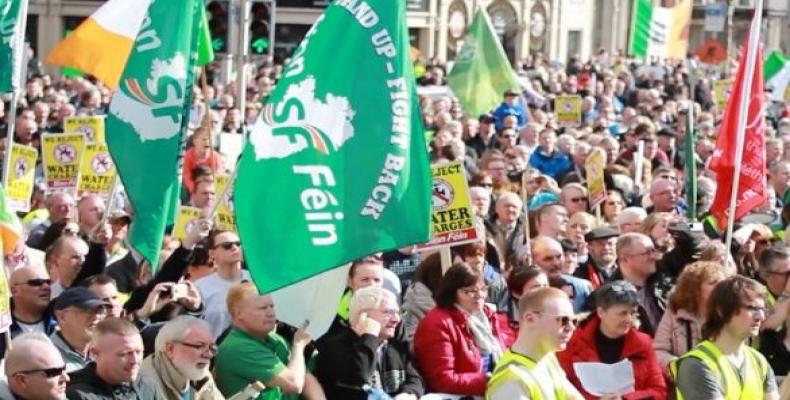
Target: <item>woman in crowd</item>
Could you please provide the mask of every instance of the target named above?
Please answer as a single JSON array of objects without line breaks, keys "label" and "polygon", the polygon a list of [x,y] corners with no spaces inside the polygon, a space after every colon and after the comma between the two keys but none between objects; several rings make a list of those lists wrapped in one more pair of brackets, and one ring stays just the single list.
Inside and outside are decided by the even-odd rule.
[{"label": "woman in crowd", "polygon": [[616,226],[616,220],[619,213],[625,208],[626,204],[623,196],[621,192],[617,190],[608,190],[606,198],[602,204],[602,215],[605,223],[612,226]]},{"label": "woman in crowd", "polygon": [[589,252],[584,236],[596,226],[597,222],[594,216],[586,212],[580,211],[570,216],[568,223],[568,239],[572,240],[577,245],[578,259],[580,265],[587,264]]},{"label": "woman in crowd", "polygon": [[421,261],[416,270],[411,285],[407,288],[405,293],[402,307],[403,321],[404,339],[411,343],[415,332],[419,323],[428,312],[433,309],[436,305],[433,294],[438,290],[439,284],[442,278],[442,272],[440,254],[435,253],[430,255]]},{"label": "woman in crowd", "polygon": [[[622,399],[665,399],[667,395],[666,384],[649,336],[638,331],[635,326],[638,315],[638,298],[636,287],[625,281],[615,281],[604,284],[594,292],[595,312],[574,333],[565,351],[559,353],[557,357],[568,378],[587,399],[599,398],[584,390],[573,366],[576,362],[597,362],[612,364],[628,359],[632,363],[634,378],[634,392],[623,395]],[[605,396],[601,399],[621,399],[617,396]]]},{"label": "woman in crowd", "polygon": [[673,239],[669,231],[669,225],[675,217],[671,213],[663,212],[657,212],[648,215],[641,225],[640,232],[651,237],[656,247],[663,255],[674,247]]},{"label": "woman in crowd", "polygon": [[495,312],[492,307],[486,306],[485,299],[488,289],[481,274],[466,264],[459,263],[450,268],[442,279],[435,297],[437,306],[427,314],[419,324],[414,337],[414,348],[417,364],[427,384],[429,392],[433,392],[472,396],[480,396],[484,395],[489,374],[507,346]]},{"label": "woman in crowd", "polygon": [[660,364],[666,370],[671,361],[689,351],[701,340],[701,330],[707,310],[707,303],[714,286],[730,275],[718,263],[710,261],[699,261],[687,266],[679,276],[678,281],[669,298],[668,307],[662,318],[655,335],[653,346]]}]

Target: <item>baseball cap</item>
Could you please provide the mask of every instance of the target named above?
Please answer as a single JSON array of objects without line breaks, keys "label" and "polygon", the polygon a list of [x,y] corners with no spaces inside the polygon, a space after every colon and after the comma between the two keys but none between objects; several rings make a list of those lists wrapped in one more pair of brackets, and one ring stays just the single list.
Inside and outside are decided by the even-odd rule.
[{"label": "baseball cap", "polygon": [[109,222],[117,222],[124,221],[127,225],[131,223],[132,219],[128,213],[121,209],[117,210],[115,210],[111,212],[108,218]]},{"label": "baseball cap", "polygon": [[599,227],[593,229],[587,233],[584,237],[586,242],[594,241],[595,240],[606,239],[619,236],[619,231],[615,229],[608,227]]},{"label": "baseball cap", "polygon": [[504,93],[505,98],[506,97],[511,96],[518,96],[519,94],[515,91],[511,89],[507,89]]},{"label": "baseball cap", "polygon": [[110,306],[110,304],[105,301],[89,289],[84,287],[73,287],[66,290],[55,299],[54,308],[56,310],[61,310],[70,307],[77,307],[83,309],[91,309],[102,306]]}]

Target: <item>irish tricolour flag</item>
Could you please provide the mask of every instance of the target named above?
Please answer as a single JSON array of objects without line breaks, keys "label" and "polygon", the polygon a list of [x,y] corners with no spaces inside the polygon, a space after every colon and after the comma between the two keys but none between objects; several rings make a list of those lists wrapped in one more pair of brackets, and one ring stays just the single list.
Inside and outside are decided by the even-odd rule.
[{"label": "irish tricolour flag", "polygon": [[775,101],[782,101],[789,98],[788,87],[790,83],[790,61],[777,51],[773,51],[766,59],[764,63],[764,76],[766,87],[772,90],[771,99]]},{"label": "irish tricolour flag", "polygon": [[637,58],[648,59],[655,57],[661,59],[685,59],[688,47],[688,35],[692,10],[692,0],[684,0],[672,7],[662,7],[654,6],[652,0],[635,0],[633,12],[632,31],[630,46],[630,53]]}]

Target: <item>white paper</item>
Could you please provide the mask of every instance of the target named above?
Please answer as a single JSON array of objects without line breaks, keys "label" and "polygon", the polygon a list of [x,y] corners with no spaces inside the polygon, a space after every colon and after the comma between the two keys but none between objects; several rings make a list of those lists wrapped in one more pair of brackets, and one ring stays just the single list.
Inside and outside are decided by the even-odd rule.
[{"label": "white paper", "polygon": [[347,280],[350,263],[346,265],[332,269],[311,278],[273,292],[271,294],[275,307],[276,315],[279,320],[295,327],[301,327],[305,321],[310,321],[306,330],[314,340],[326,333],[337,313],[339,303],[347,284]]},{"label": "white paper", "polygon": [[614,364],[609,364],[594,362],[577,362],[573,364],[573,368],[581,383],[584,390],[595,396],[612,395],[623,395],[634,391],[635,382],[632,363],[627,359]]}]

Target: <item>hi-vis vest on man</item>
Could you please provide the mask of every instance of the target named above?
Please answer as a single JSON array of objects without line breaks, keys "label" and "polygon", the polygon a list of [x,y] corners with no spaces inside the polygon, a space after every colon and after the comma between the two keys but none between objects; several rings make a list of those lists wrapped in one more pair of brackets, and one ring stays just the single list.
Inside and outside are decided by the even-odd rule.
[{"label": "hi-vis vest on man", "polygon": [[[712,341],[706,340],[700,343],[692,350],[670,364],[670,370],[676,382],[678,377],[678,363],[689,357],[697,358],[714,374],[718,377],[720,385],[725,391],[724,400],[739,400],[760,399],[764,398],[764,384],[769,367],[764,357],[756,350],[748,346],[744,346],[746,355],[746,372],[742,383],[737,370],[733,365],[721,352]],[[684,399],[678,389],[677,394],[677,400]]]},{"label": "hi-vis vest on man", "polygon": [[552,382],[542,382],[532,373],[537,364],[532,360],[523,355],[514,352],[508,349],[498,363],[488,383],[486,399],[491,400],[491,395],[498,387],[507,382],[514,381],[523,385],[525,391],[532,400],[554,399],[565,400],[564,386],[564,374],[554,354],[547,355],[546,366]]}]

